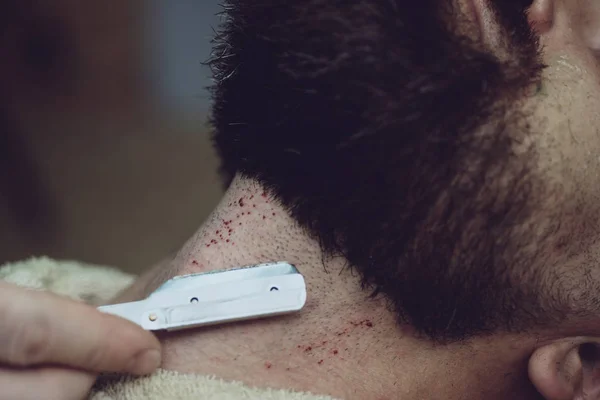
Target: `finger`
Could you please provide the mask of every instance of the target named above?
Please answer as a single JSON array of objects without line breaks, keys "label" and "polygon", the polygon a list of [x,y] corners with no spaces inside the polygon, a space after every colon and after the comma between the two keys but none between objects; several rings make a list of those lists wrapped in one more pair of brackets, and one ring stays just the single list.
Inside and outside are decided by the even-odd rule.
[{"label": "finger", "polygon": [[74,370],[68,370],[56,368],[43,368],[37,369],[17,370],[4,367],[0,367],[0,400],[37,400],[41,399],[48,400],[81,400],[86,398],[96,378],[96,375]]},{"label": "finger", "polygon": [[28,366],[52,363],[97,372],[127,372],[135,374],[145,374],[153,372],[160,364],[160,345],[155,336],[127,320],[99,312],[95,308],[49,293],[27,290],[0,281],[0,363],[15,366]]}]

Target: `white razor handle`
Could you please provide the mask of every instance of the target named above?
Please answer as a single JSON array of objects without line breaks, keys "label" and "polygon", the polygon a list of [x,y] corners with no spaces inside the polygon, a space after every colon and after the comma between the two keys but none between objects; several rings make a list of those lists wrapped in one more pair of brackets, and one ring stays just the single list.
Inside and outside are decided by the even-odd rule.
[{"label": "white razor handle", "polygon": [[180,276],[167,281],[147,298],[141,301],[99,307],[98,310],[130,320],[148,330],[166,330],[170,331],[244,320],[287,314],[300,311],[306,303],[306,288],[304,278],[293,265],[285,262],[278,262],[228,270]]}]

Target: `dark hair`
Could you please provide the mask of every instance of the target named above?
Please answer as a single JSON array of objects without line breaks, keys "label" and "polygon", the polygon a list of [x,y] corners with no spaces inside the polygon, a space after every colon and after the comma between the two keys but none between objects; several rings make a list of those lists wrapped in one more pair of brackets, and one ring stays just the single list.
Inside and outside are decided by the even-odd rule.
[{"label": "dark hair", "polygon": [[[505,170],[519,132],[504,132],[505,125],[484,136],[474,129],[490,119],[501,122],[515,93],[538,77],[537,48],[524,14],[528,2],[498,2],[498,18],[508,24],[506,39],[515,45],[513,58],[505,64],[456,32],[454,24],[460,16],[448,1],[366,0],[355,2],[328,0],[267,1],[233,0],[225,2],[224,21],[217,34],[211,66],[214,74],[212,122],[214,142],[222,160],[222,171],[228,183],[236,172],[259,181],[289,210],[290,214],[320,242],[327,255],[342,256],[361,274],[364,286],[386,295],[402,320],[433,339],[458,339],[497,328],[503,321],[495,299],[497,274],[477,263],[499,263],[501,256],[491,259],[496,239],[508,248],[509,235],[490,237],[527,216],[525,181],[529,165],[513,161],[509,183],[501,194],[485,180],[509,174]],[[474,251],[484,259],[456,257],[457,249],[468,250],[464,229],[489,230]]]}]

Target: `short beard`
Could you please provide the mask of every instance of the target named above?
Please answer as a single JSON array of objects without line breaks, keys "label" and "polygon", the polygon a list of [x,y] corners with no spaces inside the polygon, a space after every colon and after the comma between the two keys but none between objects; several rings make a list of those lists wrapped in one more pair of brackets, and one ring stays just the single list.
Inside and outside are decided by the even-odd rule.
[{"label": "short beard", "polygon": [[211,62],[215,75],[213,118],[214,139],[223,160],[223,171],[228,180],[237,172],[254,179],[270,190],[331,257],[341,256],[361,275],[363,286],[385,296],[403,324],[409,324],[432,341],[448,342],[502,330],[523,330],[544,320],[537,269],[532,266],[540,252],[535,243],[552,228],[532,237],[531,226],[537,197],[544,187],[537,177],[535,147],[522,145],[530,132],[523,114],[513,106],[539,78],[541,69],[537,44],[526,21],[526,3],[498,1],[497,14],[505,29],[511,56],[509,61],[500,61],[480,45],[460,35],[447,23],[457,18],[449,1],[363,1],[356,3],[316,0],[290,2],[229,0],[226,4],[227,19],[216,40],[215,57]]}]

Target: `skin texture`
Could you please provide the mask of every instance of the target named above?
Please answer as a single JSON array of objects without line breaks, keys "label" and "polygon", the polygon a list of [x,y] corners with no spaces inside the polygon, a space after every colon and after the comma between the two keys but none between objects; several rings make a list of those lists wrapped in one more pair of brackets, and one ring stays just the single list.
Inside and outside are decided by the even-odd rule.
[{"label": "skin texture", "polygon": [[[277,260],[289,260],[299,268],[307,281],[308,299],[303,311],[293,316],[159,335],[163,350],[163,369],[212,375],[253,385],[303,390],[332,395],[346,399],[396,398],[416,399],[477,398],[506,398],[506,394],[515,392],[515,387],[529,395],[533,390],[525,379],[529,349],[539,338],[535,337],[505,336],[441,346],[416,338],[414,328],[400,326],[382,298],[369,298],[369,292],[362,289],[356,275],[346,267],[343,258],[324,262],[319,244],[308,236],[271,196],[263,197],[264,190],[254,182],[237,178],[223,200],[209,219],[172,260],[167,268],[172,276],[196,272],[202,272]],[[131,292],[141,292],[140,298],[154,290],[166,276],[153,283],[150,279],[132,287]],[[514,352],[505,352],[506,346],[514,348]],[[455,391],[455,397],[447,397]]]},{"label": "skin texture", "polygon": [[[282,260],[294,263],[306,277],[309,294],[307,307],[296,316],[163,335],[164,368],[209,374],[261,386],[294,388],[350,399],[565,399],[598,398],[597,357],[590,344],[600,343],[599,192],[600,63],[597,58],[600,33],[600,2],[588,0],[418,2],[362,2],[356,6],[310,0],[287,4],[275,1],[250,4],[240,0],[226,3],[229,19],[217,38],[216,57],[211,64],[215,72],[214,140],[223,159],[223,171],[233,184],[211,217],[168,264],[147,276],[132,290],[142,298],[170,276]],[[259,19],[268,7],[271,19]]]}]

